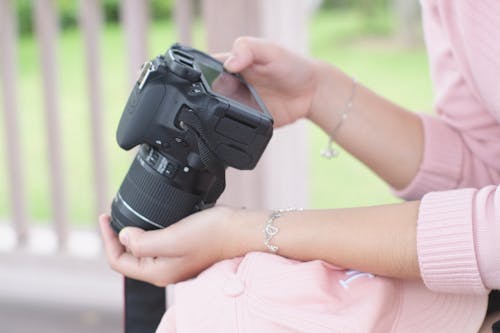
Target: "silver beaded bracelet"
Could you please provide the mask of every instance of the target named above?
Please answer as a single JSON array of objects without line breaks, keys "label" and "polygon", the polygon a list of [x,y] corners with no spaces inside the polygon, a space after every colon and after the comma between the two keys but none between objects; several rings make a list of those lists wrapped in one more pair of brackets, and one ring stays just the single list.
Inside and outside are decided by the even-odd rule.
[{"label": "silver beaded bracelet", "polygon": [[271,212],[270,216],[265,225],[263,231],[265,236],[264,241],[265,246],[267,247],[269,251],[273,253],[278,253],[279,247],[270,243],[273,237],[279,232],[279,228],[275,225],[274,226],[274,221],[278,218],[284,215],[284,213],[294,211],[302,211],[302,208],[288,208],[286,209],[282,209],[276,210]]},{"label": "silver beaded bracelet", "polygon": [[321,151],[321,156],[327,159],[331,159],[338,156],[339,152],[333,148],[334,137],[337,132],[338,131],[352,109],[355,96],[358,84],[358,81],[353,76],[352,81],[352,87],[351,94],[345,106],[340,114],[340,119],[339,121],[332,131],[329,136],[327,147]]}]

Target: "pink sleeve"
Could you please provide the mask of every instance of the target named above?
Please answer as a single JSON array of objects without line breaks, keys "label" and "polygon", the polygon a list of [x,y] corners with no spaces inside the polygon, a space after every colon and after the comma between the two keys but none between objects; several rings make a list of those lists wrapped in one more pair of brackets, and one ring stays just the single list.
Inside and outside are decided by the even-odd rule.
[{"label": "pink sleeve", "polygon": [[480,190],[472,189],[462,189],[450,191],[432,192],[425,195],[422,200],[419,213],[419,220],[417,228],[417,245],[420,269],[426,285],[433,290],[447,292],[474,293],[485,293],[492,289],[500,289],[500,214],[500,187],[492,186],[485,187]]},{"label": "pink sleeve", "polygon": [[[406,199],[422,199],[419,214],[417,230],[417,241],[419,264],[424,281],[429,288],[438,291],[476,293],[484,293],[493,288],[500,289],[500,188],[496,186],[500,181],[500,109],[496,108],[500,94],[487,94],[488,87],[497,86],[500,75],[500,59],[488,56],[500,52],[500,44],[494,42],[500,38],[500,31],[495,21],[487,18],[500,13],[500,2],[486,1],[491,5],[486,9],[483,2],[459,2],[435,0],[431,1],[422,0],[424,26],[436,99],[435,108],[439,117],[421,115],[424,131],[424,154],[418,174],[406,188],[395,193]],[[486,71],[479,66],[488,67]]]},{"label": "pink sleeve", "polygon": [[[500,109],[495,110],[496,99],[484,98],[482,86],[497,86],[500,75],[500,58],[490,63],[485,55],[482,60],[480,55],[491,53],[493,49],[500,53],[500,43],[493,42],[500,39],[500,28],[493,22],[494,29],[485,23],[490,21],[484,18],[485,24],[478,23],[472,27],[466,24],[473,19],[467,16],[483,16],[479,2],[473,7],[463,8],[465,2],[457,1],[422,0],[422,10],[424,29],[435,96],[435,111],[440,117],[421,115],[424,131],[424,154],[418,174],[406,188],[395,193],[406,199],[420,199],[426,192],[468,187],[482,187],[487,185],[500,183],[500,124],[493,111],[497,112],[500,119]],[[490,72],[486,73],[468,65],[474,58],[475,62],[487,62]],[[500,14],[500,2],[493,2],[498,4],[487,9],[491,12]],[[490,34],[492,43],[488,43],[481,37],[485,34]],[[465,24],[469,32],[466,36],[462,31]],[[500,96],[498,90],[494,97]]]},{"label": "pink sleeve", "polygon": [[[418,173],[407,187],[395,192],[398,196],[408,200],[420,199],[424,194],[432,191],[471,187],[479,187],[500,183],[500,163],[493,164],[489,160],[498,151],[496,159],[500,162],[500,124],[495,122],[495,126],[499,132],[499,137],[491,136],[486,133],[470,133],[463,129],[455,127],[442,118],[421,114],[420,116],[424,131],[424,155]],[[490,149],[491,154],[487,154],[482,150],[473,150],[470,145],[473,140],[478,144],[483,144]]]}]

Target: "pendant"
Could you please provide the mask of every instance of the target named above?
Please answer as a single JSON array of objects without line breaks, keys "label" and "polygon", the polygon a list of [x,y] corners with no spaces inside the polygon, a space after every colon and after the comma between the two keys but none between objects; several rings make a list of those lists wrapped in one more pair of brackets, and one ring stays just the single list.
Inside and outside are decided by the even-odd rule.
[{"label": "pendant", "polygon": [[339,152],[333,148],[333,141],[330,137],[326,148],[321,151],[321,156],[327,159],[331,159],[337,157],[339,154]]}]

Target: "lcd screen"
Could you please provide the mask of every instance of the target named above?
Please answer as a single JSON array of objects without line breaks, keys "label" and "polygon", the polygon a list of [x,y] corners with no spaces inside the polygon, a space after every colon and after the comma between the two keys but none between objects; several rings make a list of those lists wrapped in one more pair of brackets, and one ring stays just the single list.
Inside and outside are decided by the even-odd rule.
[{"label": "lcd screen", "polygon": [[263,111],[257,102],[252,92],[242,80],[236,76],[224,71],[220,71],[217,69],[198,62],[197,64],[210,87],[213,92],[219,95],[236,101],[258,111],[263,112]]}]

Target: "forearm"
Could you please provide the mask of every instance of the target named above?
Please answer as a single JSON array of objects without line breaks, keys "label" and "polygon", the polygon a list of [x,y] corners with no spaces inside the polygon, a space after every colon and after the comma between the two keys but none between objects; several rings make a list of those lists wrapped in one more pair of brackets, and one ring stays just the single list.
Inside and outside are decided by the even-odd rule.
[{"label": "forearm", "polygon": [[[394,188],[400,189],[408,185],[416,174],[422,159],[424,142],[422,125],[418,116],[392,103],[358,83],[353,100],[353,106],[343,124],[339,127],[334,136],[336,142],[369,167]],[[316,94],[309,113],[309,119],[322,128],[327,134],[331,134],[340,120],[340,114],[348,102],[352,92],[353,86],[352,78],[327,63],[317,62],[317,85]]]},{"label": "forearm", "polygon": [[[408,202],[399,204],[358,208],[327,210],[317,210],[290,212],[275,220],[275,224],[280,230],[278,234],[272,238],[272,244],[279,246],[279,255],[302,261],[320,259],[339,266],[369,272],[380,275],[402,278],[420,278],[416,247],[416,225],[419,202]],[[268,217],[268,212],[243,210],[237,212],[234,219],[230,224],[232,229],[226,250],[228,256],[239,256],[251,251],[265,251],[263,227]]]}]

